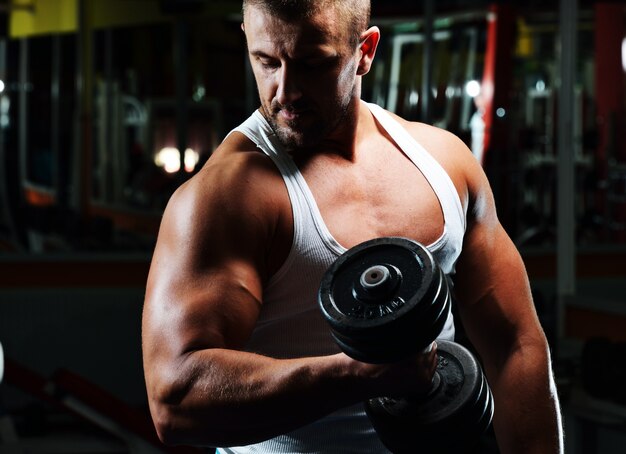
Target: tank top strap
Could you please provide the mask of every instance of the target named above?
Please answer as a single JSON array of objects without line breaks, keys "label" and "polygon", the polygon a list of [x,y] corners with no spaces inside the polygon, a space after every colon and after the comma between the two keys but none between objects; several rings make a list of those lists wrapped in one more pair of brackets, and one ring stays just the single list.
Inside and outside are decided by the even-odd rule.
[{"label": "tank top strap", "polygon": [[450,177],[438,161],[386,111],[376,104],[366,103],[375,118],[391,137],[398,146],[422,173],[429,183],[439,200],[444,214],[445,226],[447,231],[453,230],[462,237],[466,227],[465,213],[458,193]]},{"label": "tank top strap", "polygon": [[[324,249],[335,258],[347,250],[337,242],[328,229],[322,217],[313,195],[304,177],[290,155],[285,151],[268,122],[257,109],[244,123],[233,130],[242,133],[255,143],[259,149],[275,163],[282,176],[287,188],[293,212],[294,234],[292,251],[297,251],[308,244],[314,243],[323,245]],[[285,264],[272,279],[273,281],[281,276],[284,270],[291,264],[292,257],[291,253]]]}]

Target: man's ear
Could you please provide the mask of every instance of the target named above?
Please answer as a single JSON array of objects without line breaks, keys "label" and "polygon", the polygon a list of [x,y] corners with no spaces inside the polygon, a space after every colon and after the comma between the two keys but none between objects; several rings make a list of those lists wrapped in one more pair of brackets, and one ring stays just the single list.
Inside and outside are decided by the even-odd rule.
[{"label": "man's ear", "polygon": [[243,22],[241,24],[241,29],[245,34],[245,26]]},{"label": "man's ear", "polygon": [[360,39],[360,57],[357,70],[357,75],[361,76],[367,74],[371,67],[376,51],[380,38],[380,31],[378,27],[373,26],[361,34]]}]

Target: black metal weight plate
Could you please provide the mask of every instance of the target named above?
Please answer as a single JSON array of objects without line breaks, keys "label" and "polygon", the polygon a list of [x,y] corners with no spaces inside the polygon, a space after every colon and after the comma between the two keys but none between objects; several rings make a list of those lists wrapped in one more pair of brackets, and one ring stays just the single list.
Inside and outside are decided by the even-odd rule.
[{"label": "black metal weight plate", "polygon": [[331,331],[340,348],[349,355],[358,360],[375,363],[396,361],[427,347],[442,330],[450,309],[451,300],[445,276],[427,249],[419,243],[404,238],[390,237],[367,241],[352,248],[337,259],[328,269],[322,279],[318,296],[318,301],[323,314],[330,325]]},{"label": "black metal weight plate", "polygon": [[367,413],[383,443],[394,453],[414,452],[435,453],[459,452],[475,443],[491,424],[494,410],[493,397],[479,364],[468,350],[456,343],[441,340],[436,342],[439,360],[437,370],[439,377],[436,387],[426,396],[419,399],[395,399],[383,397],[369,400],[366,404]]}]

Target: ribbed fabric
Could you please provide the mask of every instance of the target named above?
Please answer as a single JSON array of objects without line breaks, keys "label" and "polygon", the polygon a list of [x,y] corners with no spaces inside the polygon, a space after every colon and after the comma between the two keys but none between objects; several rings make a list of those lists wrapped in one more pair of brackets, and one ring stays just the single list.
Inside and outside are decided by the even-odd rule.
[{"label": "ribbed fabric", "polygon": [[[285,263],[271,279],[263,296],[263,304],[257,325],[247,345],[247,350],[277,358],[288,358],[327,355],[339,352],[317,305],[317,292],[323,273],[346,249],[333,238],[324,222],[307,183],[288,153],[284,151],[267,121],[256,110],[247,121],[234,130],[243,133],[271,158],[281,172],[289,194],[293,213],[294,231],[291,250]],[[376,454],[388,452],[379,440],[366,415],[362,403],[338,411],[309,425],[267,441],[245,447],[221,448],[219,453],[326,453],[330,452]],[[403,151],[424,174],[441,203],[445,224],[442,236],[428,247],[446,274],[451,274],[461,249],[465,225],[465,215],[457,192],[448,175],[432,156],[425,150],[394,120],[379,106],[367,104],[373,115]],[[454,323],[450,313],[439,339],[454,339]]]}]

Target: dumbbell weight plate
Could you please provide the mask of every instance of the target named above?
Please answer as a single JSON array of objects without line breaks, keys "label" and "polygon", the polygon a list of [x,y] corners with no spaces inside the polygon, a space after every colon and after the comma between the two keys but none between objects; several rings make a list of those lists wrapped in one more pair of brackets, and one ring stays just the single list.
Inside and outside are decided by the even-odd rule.
[{"label": "dumbbell weight plate", "polygon": [[414,452],[435,453],[457,452],[463,447],[472,445],[488,428],[492,420],[494,408],[492,395],[478,362],[468,350],[456,343],[440,340],[437,344],[438,361],[437,372],[439,376],[438,386],[425,397],[410,399],[396,399],[384,397],[369,400],[366,404],[366,410],[374,427],[385,445],[394,453]]},{"label": "dumbbell weight plate", "polygon": [[329,322],[333,336],[342,350],[355,359],[372,363],[393,362],[423,349],[440,333],[447,319],[451,303],[446,278],[428,250],[418,243],[404,238],[388,237],[365,242],[350,249],[333,263],[322,278],[318,296],[319,305],[325,318]]}]

